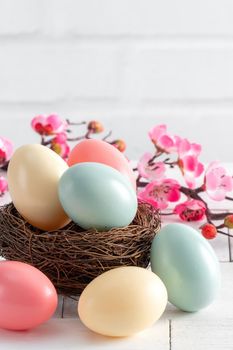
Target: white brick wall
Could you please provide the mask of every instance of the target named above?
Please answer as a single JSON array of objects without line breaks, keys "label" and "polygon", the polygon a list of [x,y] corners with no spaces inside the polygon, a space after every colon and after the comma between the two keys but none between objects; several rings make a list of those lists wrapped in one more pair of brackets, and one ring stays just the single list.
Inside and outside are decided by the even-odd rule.
[{"label": "white brick wall", "polygon": [[40,19],[39,15],[41,14],[41,5],[39,0],[0,0],[0,32],[1,36],[8,35],[14,35],[16,36],[28,34],[34,34],[39,31],[40,25]]},{"label": "white brick wall", "polygon": [[28,125],[32,116],[39,113],[57,112],[73,119],[98,119],[103,121],[108,128],[112,128],[116,137],[124,137],[128,144],[128,156],[135,158],[149,145],[146,132],[152,126],[157,123],[166,122],[174,132],[179,133],[203,144],[204,150],[204,161],[216,158],[226,161],[232,161],[233,139],[232,135],[233,123],[233,0],[227,0],[56,0],[0,0],[0,134],[14,138],[16,145],[36,140]]}]

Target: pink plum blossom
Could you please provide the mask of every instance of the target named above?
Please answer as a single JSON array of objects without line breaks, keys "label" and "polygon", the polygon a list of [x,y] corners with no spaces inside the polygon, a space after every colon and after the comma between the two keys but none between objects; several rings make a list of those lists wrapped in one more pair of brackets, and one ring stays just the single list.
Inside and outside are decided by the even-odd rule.
[{"label": "pink plum blossom", "polygon": [[191,199],[177,205],[174,209],[174,213],[179,215],[180,218],[184,221],[197,221],[201,220],[204,216],[206,211],[206,207],[204,203],[202,201],[193,199]]},{"label": "pink plum blossom", "polygon": [[2,176],[0,176],[0,196],[2,196],[8,189],[8,184],[6,179]]},{"label": "pink plum blossom", "polygon": [[13,143],[9,140],[3,137],[0,137],[0,164],[3,164],[8,161],[11,157],[13,153]]},{"label": "pink plum blossom", "polygon": [[206,171],[204,180],[205,186],[206,191],[210,198],[216,201],[220,201],[225,199],[227,192],[229,192],[233,190],[233,181],[232,177],[226,174],[226,171],[224,167],[220,166],[219,162],[213,161],[215,162],[210,163]]},{"label": "pink plum blossom", "polygon": [[41,115],[37,116],[32,119],[31,125],[34,130],[41,135],[45,136],[48,135],[52,135],[60,133],[65,131],[67,127],[67,123],[61,119],[58,115],[54,114],[52,114],[47,116]]},{"label": "pink plum blossom", "polygon": [[51,149],[53,150],[63,158],[63,159],[67,159],[68,156],[70,152],[70,148],[67,142],[67,137],[65,133],[59,133],[61,134],[57,134],[56,137],[53,138],[51,142]]},{"label": "pink plum blossom", "polygon": [[138,199],[142,201],[150,204],[157,209],[164,209],[168,207],[168,203],[171,202],[175,202],[179,200],[180,198],[180,193],[179,189],[180,187],[179,183],[175,180],[171,179],[164,179],[162,180],[154,181],[148,184],[138,195]]},{"label": "pink plum blossom", "polygon": [[193,143],[191,143],[186,139],[182,139],[184,140],[180,140],[178,148],[178,164],[181,170],[185,180],[189,188],[195,188],[196,180],[203,172],[204,170],[204,166],[200,161],[199,163],[198,156],[200,155],[201,149],[201,145]]},{"label": "pink plum blossom", "polygon": [[153,157],[153,155],[151,153],[147,152],[141,158],[137,166],[138,170],[140,176],[151,181],[163,178],[166,170],[165,164],[162,162],[152,162],[152,164],[149,163],[149,162]]},{"label": "pink plum blossom", "polygon": [[158,149],[164,152],[169,153],[177,151],[177,148],[180,142],[180,137],[171,135],[167,133],[167,126],[163,124],[164,125],[159,125],[152,128],[149,132],[149,136],[151,140],[155,145]]}]

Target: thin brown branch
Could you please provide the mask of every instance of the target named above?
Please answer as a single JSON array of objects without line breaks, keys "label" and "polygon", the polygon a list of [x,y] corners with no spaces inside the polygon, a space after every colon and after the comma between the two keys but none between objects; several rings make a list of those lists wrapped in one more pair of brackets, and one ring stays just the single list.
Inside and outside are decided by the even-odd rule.
[{"label": "thin brown branch", "polygon": [[66,119],[67,124],[69,125],[78,126],[87,124],[87,122],[86,121],[78,122],[72,122],[68,119]]},{"label": "thin brown branch", "polygon": [[225,235],[229,237],[232,237],[233,239],[233,235],[230,234],[220,230],[217,230],[218,233]]},{"label": "thin brown branch", "polygon": [[67,141],[73,142],[74,141],[79,141],[85,139],[85,135],[83,135],[83,136],[71,138],[67,138]]},{"label": "thin brown branch", "polygon": [[157,151],[153,157],[148,161],[148,164],[149,166],[153,164],[154,160],[162,155],[164,153],[161,151]]},{"label": "thin brown branch", "polygon": [[175,214],[173,212],[169,213],[164,213],[160,212],[160,215],[163,216],[170,216]]},{"label": "thin brown branch", "polygon": [[103,141],[107,140],[112,134],[112,130],[110,130],[106,136],[102,138]]},{"label": "thin brown branch", "polygon": [[6,171],[8,169],[9,161],[7,161],[3,163],[0,167],[0,169]]}]

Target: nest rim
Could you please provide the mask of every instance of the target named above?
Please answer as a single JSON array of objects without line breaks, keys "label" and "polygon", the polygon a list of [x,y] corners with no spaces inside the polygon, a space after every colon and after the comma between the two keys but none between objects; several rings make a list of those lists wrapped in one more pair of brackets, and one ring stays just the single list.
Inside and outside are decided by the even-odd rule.
[{"label": "nest rim", "polygon": [[107,231],[98,231],[94,229],[88,230],[83,229],[73,222],[61,229],[47,232],[34,227],[23,219],[12,203],[10,203],[0,207],[0,255],[7,260],[13,260],[27,263],[41,270],[52,282],[59,293],[68,296],[78,296],[89,282],[102,273],[116,267],[123,266],[137,266],[147,268],[150,258],[150,249],[153,238],[157,234],[161,227],[161,222],[159,212],[149,204],[139,202],[137,214],[131,224],[122,228],[113,228]]}]

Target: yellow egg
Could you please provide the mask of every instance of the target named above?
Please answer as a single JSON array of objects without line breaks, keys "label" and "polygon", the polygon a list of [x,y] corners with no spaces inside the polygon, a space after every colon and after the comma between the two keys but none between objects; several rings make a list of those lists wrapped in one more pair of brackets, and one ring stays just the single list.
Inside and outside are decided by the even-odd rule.
[{"label": "yellow egg", "polygon": [[58,183],[61,176],[68,167],[65,161],[53,151],[44,146],[36,144],[25,145],[17,149],[13,155],[10,161],[7,174],[9,190],[13,203],[20,214],[32,225],[43,230],[52,230],[64,227],[70,220],[63,210],[58,197]]},{"label": "yellow egg", "polygon": [[86,327],[97,333],[104,335],[118,337],[132,335],[149,327],[160,318],[167,304],[167,292],[163,283],[157,275],[150,271],[142,268],[131,266],[133,267],[121,267],[110,270],[102,274],[89,283],[82,293],[79,300],[78,307],[78,313],[81,320]]}]

